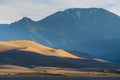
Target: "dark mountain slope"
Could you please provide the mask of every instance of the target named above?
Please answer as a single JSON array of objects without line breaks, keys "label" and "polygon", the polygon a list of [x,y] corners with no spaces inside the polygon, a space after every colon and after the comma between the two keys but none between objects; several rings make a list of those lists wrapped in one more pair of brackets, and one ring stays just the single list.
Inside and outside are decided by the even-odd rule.
[{"label": "dark mountain slope", "polygon": [[[96,8],[84,9],[79,9],[74,8],[76,9],[68,9],[64,11],[58,12],[40,21],[39,22],[39,23],[42,27],[48,31],[50,31],[55,33],[59,33],[60,34],[62,38],[64,37],[65,39],[62,39],[60,44],[60,41],[58,44],[62,46],[63,49],[66,43],[67,48],[66,46],[65,48],[69,49],[69,46],[67,45],[71,45],[70,47],[70,49],[80,49],[84,51],[85,50],[81,48],[88,47],[90,46],[88,45],[92,45],[90,47],[94,45],[99,47],[99,45],[98,44],[102,42],[102,43],[105,42],[107,44],[109,40],[110,45],[112,41],[113,38],[113,41],[120,38],[118,34],[120,29],[119,24],[120,26],[120,20],[119,16],[118,16],[103,9]],[[71,46],[75,45],[73,46],[75,47],[71,47]],[[86,48],[85,52],[87,50]],[[54,38],[53,39],[54,41]]]},{"label": "dark mountain slope", "polygon": [[[100,57],[104,59],[113,61],[114,62],[119,62],[120,60],[120,56],[117,54],[120,54],[120,48],[119,50],[120,45],[119,40],[120,42],[120,35],[119,37],[120,31],[120,17],[108,11],[101,8],[94,8],[82,9],[77,8],[73,9],[68,9],[64,11],[61,11],[49,16],[46,18],[40,21],[39,20],[39,24],[47,30],[48,30],[55,33],[57,32],[58,33],[62,36],[61,39],[62,39],[61,42],[59,41],[58,45],[53,45],[56,47],[63,48],[69,50],[76,50],[87,53],[90,53],[98,57]],[[114,56],[114,58],[108,58],[109,54],[110,56],[112,54],[116,54],[119,56]],[[53,39],[54,41],[54,38]],[[104,55],[105,54],[107,55]]]},{"label": "dark mountain slope", "polygon": [[8,27],[8,24],[0,24],[0,29],[4,29],[7,25]]}]

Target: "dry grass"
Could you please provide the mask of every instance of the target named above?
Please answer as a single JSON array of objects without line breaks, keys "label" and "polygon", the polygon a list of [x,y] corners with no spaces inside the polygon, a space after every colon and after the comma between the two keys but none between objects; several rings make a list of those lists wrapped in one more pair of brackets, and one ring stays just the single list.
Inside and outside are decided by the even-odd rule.
[{"label": "dry grass", "polygon": [[31,69],[17,66],[5,65],[4,66],[0,66],[0,75],[3,76],[3,75],[10,76],[16,75],[31,76],[48,76],[46,75],[53,76],[67,76],[76,77],[80,76],[85,77],[104,77],[102,76],[107,77],[113,77],[120,76],[120,74],[118,74],[107,72],[108,73],[104,72],[91,71],[93,72],[89,71],[79,71],[75,69],[65,68],[51,67],[38,67]]},{"label": "dry grass", "polygon": [[34,70],[27,68],[18,66],[6,65],[1,65],[0,68],[0,75],[15,75],[19,73],[27,73],[36,72]]},{"label": "dry grass", "polygon": [[44,73],[56,74],[60,74],[66,76],[74,76],[72,77],[80,76],[85,77],[83,76],[88,77],[103,77],[101,76],[109,77],[120,76],[119,74],[113,73],[108,72],[108,73],[97,71],[81,71],[74,69],[67,68],[63,68],[49,67],[36,67],[38,68],[34,68],[33,70],[38,71]]}]

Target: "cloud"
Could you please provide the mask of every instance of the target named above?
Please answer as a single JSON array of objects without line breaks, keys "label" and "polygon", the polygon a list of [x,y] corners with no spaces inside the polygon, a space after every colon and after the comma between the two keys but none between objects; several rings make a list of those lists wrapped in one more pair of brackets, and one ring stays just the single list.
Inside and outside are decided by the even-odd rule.
[{"label": "cloud", "polygon": [[120,15],[120,0],[0,0],[0,23],[10,23],[19,19],[25,16],[32,18],[34,20],[39,20],[51,14],[60,10],[63,10],[69,8],[80,8],[97,7],[101,7],[111,11],[119,15]]}]

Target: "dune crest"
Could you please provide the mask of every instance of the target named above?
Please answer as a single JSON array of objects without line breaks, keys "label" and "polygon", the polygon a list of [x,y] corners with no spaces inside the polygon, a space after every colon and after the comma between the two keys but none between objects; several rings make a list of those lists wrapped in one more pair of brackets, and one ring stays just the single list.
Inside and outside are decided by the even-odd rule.
[{"label": "dune crest", "polygon": [[0,47],[1,45],[0,50],[0,51],[11,50],[15,50],[16,49],[24,51],[36,52],[36,53],[48,56],[55,56],[59,57],[74,58],[80,58],[80,57],[73,55],[70,53],[66,51],[60,49],[56,49],[44,46],[35,42],[27,40],[12,40],[14,41],[0,42]]}]

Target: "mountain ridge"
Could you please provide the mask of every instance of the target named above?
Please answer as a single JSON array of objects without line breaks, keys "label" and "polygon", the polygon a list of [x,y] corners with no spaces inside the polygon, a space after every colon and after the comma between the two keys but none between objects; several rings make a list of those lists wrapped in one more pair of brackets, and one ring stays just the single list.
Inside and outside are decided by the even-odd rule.
[{"label": "mountain ridge", "polygon": [[[39,21],[33,21],[30,19],[25,17],[22,19],[23,23],[21,23],[21,20],[4,27],[4,29],[1,29],[0,36],[1,37],[0,41],[15,40],[21,40],[23,39],[28,40],[32,40],[42,44],[48,46],[56,48],[59,48],[67,50],[74,50],[82,52],[89,53],[95,56],[108,60],[115,62],[119,62],[120,60],[119,56],[115,56],[118,55],[120,51],[119,50],[120,45],[119,42],[120,38],[118,34],[119,34],[120,26],[119,28],[120,22],[120,17],[104,9],[100,8],[91,8],[83,9],[79,8],[75,8],[73,9],[67,9],[63,11],[56,12],[56,13],[49,16]],[[115,60],[109,57],[109,54],[114,54]],[[74,11],[75,9],[75,13]]]}]

